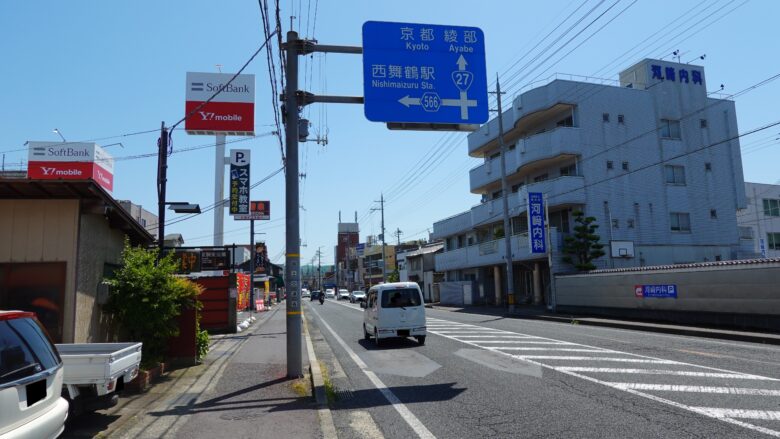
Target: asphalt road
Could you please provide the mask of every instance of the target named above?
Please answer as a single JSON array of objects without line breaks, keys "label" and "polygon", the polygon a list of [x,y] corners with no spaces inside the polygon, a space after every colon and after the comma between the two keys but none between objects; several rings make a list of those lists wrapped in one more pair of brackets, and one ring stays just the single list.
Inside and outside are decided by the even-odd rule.
[{"label": "asphalt road", "polygon": [[424,347],[409,339],[390,340],[377,347],[373,341],[363,341],[362,310],[356,305],[328,300],[324,305],[306,302],[306,313],[319,358],[328,365],[337,396],[332,405],[334,421],[340,438],[374,437],[401,438],[416,437],[463,438],[509,437],[558,438],[715,438],[780,437],[780,347],[596,327],[509,318],[474,313],[427,310],[429,336]]}]

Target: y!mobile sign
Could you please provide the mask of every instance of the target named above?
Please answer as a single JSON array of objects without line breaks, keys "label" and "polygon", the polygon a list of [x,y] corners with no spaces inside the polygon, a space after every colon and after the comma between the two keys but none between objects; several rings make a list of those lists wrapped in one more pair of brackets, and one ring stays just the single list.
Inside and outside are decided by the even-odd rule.
[{"label": "y!mobile sign", "polygon": [[[219,134],[246,136],[254,136],[254,113],[255,79],[253,74],[239,75],[230,83],[233,74],[188,72],[186,76],[186,103],[185,110],[188,117],[185,122],[185,130],[190,134],[202,134],[206,135]],[[203,104],[218,91],[220,92],[209,103]]]},{"label": "y!mobile sign", "polygon": [[32,179],[55,180],[81,180],[92,179],[108,191],[113,191],[114,159],[100,147],[94,143],[68,142],[44,142],[30,141],[28,153],[28,178]]}]

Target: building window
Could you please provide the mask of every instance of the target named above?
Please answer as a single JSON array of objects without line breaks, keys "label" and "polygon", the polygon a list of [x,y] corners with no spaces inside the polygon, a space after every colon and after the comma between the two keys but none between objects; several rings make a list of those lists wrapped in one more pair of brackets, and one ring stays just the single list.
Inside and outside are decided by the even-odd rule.
[{"label": "building window", "polygon": [[690,218],[689,213],[670,213],[670,230],[680,232],[690,232]]},{"label": "building window", "polygon": [[619,227],[619,220],[617,219],[612,219],[612,226],[614,229],[618,229]]},{"label": "building window", "polygon": [[548,174],[546,173],[535,177],[534,178],[534,182],[539,182],[544,181],[548,179]]},{"label": "building window", "polygon": [[710,162],[706,162],[705,165],[705,171],[711,171],[712,169],[711,163]]},{"label": "building window", "polygon": [[619,114],[618,117],[618,124],[624,124],[625,122],[625,116],[623,114]]},{"label": "building window", "polygon": [[626,171],[630,170],[629,169],[629,163],[625,161],[623,162],[622,163],[622,169]]},{"label": "building window", "polygon": [[776,250],[780,250],[780,233],[767,233],[767,244],[769,249]]},{"label": "building window", "polygon": [[747,227],[741,226],[743,227],[739,227],[739,235],[740,239],[752,240],[753,238],[753,231],[752,227]]},{"label": "building window", "polygon": [[502,197],[502,190],[498,190],[498,191],[493,192],[492,197],[492,199],[497,199]]},{"label": "building window", "polygon": [[713,219],[717,219],[717,210],[715,209],[710,209],[710,218]]},{"label": "building window", "polygon": [[609,169],[613,169],[613,162],[611,161],[607,161],[606,163],[606,167],[609,171]]},{"label": "building window", "polygon": [[497,152],[491,155],[490,155],[489,159],[492,160],[500,157],[500,152]]},{"label": "building window", "polygon": [[680,122],[677,120],[665,119],[661,119],[661,137],[671,139],[680,139]]},{"label": "building window", "polygon": [[602,118],[603,118],[603,122],[609,122],[610,117],[609,113],[603,113]]},{"label": "building window", "polygon": [[686,185],[685,174],[685,169],[683,166],[669,165],[665,165],[665,180],[667,184],[678,185]]},{"label": "building window", "polygon": [[512,193],[517,193],[520,188],[524,185],[524,182],[522,182],[512,185],[511,189]]},{"label": "building window", "polygon": [[708,124],[707,123],[707,119],[700,119],[700,128],[707,128]]},{"label": "building window", "polygon": [[771,216],[776,217],[780,216],[780,200],[776,199],[763,199],[763,208],[765,216]]},{"label": "building window", "polygon": [[560,168],[560,175],[563,176],[577,176],[576,167],[575,163],[570,165]]},{"label": "building window", "polygon": [[556,124],[557,127],[572,127],[573,125],[573,118],[571,115],[567,117],[558,121]]},{"label": "building window", "polygon": [[142,218],[140,218],[140,225],[141,223],[142,227],[146,227],[147,223],[146,219]]},{"label": "building window", "polygon": [[629,218],[628,220],[627,218],[627,228],[633,229],[635,226],[635,222],[633,218]]},{"label": "building window", "polygon": [[515,149],[516,148],[516,144],[515,143],[511,143],[513,144],[509,145],[508,150],[511,151]]}]

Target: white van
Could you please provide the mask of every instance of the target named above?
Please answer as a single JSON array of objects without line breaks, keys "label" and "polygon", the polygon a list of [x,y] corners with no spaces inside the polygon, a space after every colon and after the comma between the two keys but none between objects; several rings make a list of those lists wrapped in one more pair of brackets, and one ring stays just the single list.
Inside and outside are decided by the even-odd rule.
[{"label": "white van", "polygon": [[364,332],[364,337],[367,341],[373,336],[378,346],[380,339],[395,337],[415,337],[421,345],[425,343],[426,337],[426,326],[425,309],[421,291],[417,283],[411,282],[399,282],[376,285],[370,288],[365,302],[361,302],[361,307],[365,308],[363,328]]}]

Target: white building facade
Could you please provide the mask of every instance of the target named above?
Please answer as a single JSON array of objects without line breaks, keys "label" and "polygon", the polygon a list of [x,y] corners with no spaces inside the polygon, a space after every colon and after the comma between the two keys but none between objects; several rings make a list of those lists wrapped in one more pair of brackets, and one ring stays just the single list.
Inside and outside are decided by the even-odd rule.
[{"label": "white building facade", "polygon": [[748,201],[746,208],[737,212],[737,217],[740,228],[740,238],[749,246],[755,257],[766,258],[775,258],[780,257],[780,185],[745,182],[745,189]]},{"label": "white building facade", "polygon": [[[574,268],[561,262],[563,240],[574,232],[573,212],[580,210],[595,218],[606,256],[594,261],[598,269],[747,258],[741,246],[736,211],[746,207],[746,202],[734,101],[708,97],[703,67],[646,59],[621,72],[619,84],[609,85],[558,79],[517,96],[502,116],[507,147],[506,167],[515,295],[512,303],[543,302],[550,292],[550,273],[570,272]],[[465,212],[435,223],[432,238],[445,240],[444,252],[436,255],[436,271],[446,272],[446,281],[475,281],[475,302],[507,304],[506,292],[500,157],[497,117],[468,136],[468,153],[485,161],[470,171],[470,192],[481,195],[482,202]],[[549,214],[549,255],[531,255],[528,244],[527,193],[543,192]]]}]

